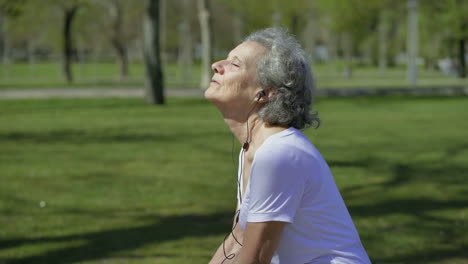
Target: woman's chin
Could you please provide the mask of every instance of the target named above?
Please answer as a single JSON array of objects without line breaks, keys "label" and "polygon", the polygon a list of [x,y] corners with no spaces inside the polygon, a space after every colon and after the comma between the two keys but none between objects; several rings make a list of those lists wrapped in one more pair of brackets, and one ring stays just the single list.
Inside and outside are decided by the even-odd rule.
[{"label": "woman's chin", "polygon": [[205,99],[212,102],[217,100],[216,92],[217,88],[212,86],[214,85],[211,85],[205,90],[204,95]]}]

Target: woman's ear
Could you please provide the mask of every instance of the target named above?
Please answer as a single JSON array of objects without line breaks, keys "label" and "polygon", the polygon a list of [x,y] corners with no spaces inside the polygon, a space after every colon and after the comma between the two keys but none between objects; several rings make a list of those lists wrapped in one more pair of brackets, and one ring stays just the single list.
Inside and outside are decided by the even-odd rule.
[{"label": "woman's ear", "polygon": [[268,100],[267,97],[267,92],[266,94],[265,90],[262,90],[258,92],[256,98],[257,103],[264,103]]},{"label": "woman's ear", "polygon": [[263,90],[258,93],[259,98],[265,97],[266,96],[266,92]]},{"label": "woman's ear", "polygon": [[269,101],[267,100],[271,100],[270,99],[274,94],[272,89],[265,89],[260,91],[258,91],[256,99],[258,104],[259,103],[263,104]]},{"label": "woman's ear", "polygon": [[266,89],[259,91],[257,94],[257,102],[262,103],[266,103],[273,95],[274,97],[275,91],[272,89]]}]

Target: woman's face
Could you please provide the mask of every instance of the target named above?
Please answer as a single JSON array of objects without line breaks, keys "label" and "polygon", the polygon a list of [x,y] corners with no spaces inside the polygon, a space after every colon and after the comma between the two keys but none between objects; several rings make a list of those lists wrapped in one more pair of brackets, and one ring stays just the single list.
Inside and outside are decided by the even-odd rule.
[{"label": "woman's face", "polygon": [[256,79],[256,65],[258,58],[266,52],[266,48],[260,44],[255,42],[243,42],[231,51],[226,59],[213,63],[212,68],[214,72],[210,85],[205,92],[205,97],[210,101],[216,104],[221,110],[234,111],[249,108],[257,100],[257,95],[261,88]]}]

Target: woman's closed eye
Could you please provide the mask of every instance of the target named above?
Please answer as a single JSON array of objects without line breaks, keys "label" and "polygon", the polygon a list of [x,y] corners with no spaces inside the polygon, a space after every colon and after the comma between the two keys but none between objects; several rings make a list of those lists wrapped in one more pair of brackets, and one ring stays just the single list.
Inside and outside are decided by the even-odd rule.
[{"label": "woman's closed eye", "polygon": [[232,66],[237,67],[235,68],[240,68],[242,64],[238,57],[236,56],[235,56],[231,58],[228,58],[228,60]]}]

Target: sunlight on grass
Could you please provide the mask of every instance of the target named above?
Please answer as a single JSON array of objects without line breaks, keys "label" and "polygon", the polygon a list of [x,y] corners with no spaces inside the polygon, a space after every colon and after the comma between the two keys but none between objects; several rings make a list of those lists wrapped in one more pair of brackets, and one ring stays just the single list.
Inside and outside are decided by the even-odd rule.
[{"label": "sunlight on grass", "polygon": [[[75,79],[72,84],[68,84],[64,81],[59,64],[47,63],[28,64],[24,63],[4,64],[0,70],[0,88],[39,88],[62,87],[87,87],[91,88],[102,87],[122,87],[137,88],[143,86],[144,68],[143,63],[130,63],[129,68],[130,76],[125,80],[121,80],[118,75],[118,65],[111,63],[77,63],[72,66]],[[406,69],[402,67],[390,68],[383,72],[376,68],[359,66],[354,69],[352,78],[345,78],[343,74],[343,67],[339,62],[312,66],[318,89],[327,88],[375,88],[398,87],[409,87],[406,75]],[[175,88],[199,88],[201,70],[199,64],[194,64],[190,71],[190,77],[184,77],[181,70],[174,63],[164,66],[164,77],[165,85],[168,89]],[[422,87],[441,86],[468,86],[468,80],[445,75],[439,72],[420,68],[418,85]]]},{"label": "sunlight on grass", "polygon": [[[155,107],[136,99],[61,99],[31,100],[0,100],[0,180],[0,263],[205,263],[228,231],[235,205],[236,185],[235,169],[231,159],[231,135],[215,108],[207,102],[197,99],[169,99],[167,106]],[[322,121],[321,128],[306,130],[306,134],[316,145],[330,165],[336,181],[373,263],[467,263],[465,247],[468,242],[467,216],[468,144],[467,134],[468,98],[439,98],[369,97],[334,99],[320,98],[317,105]]]}]

